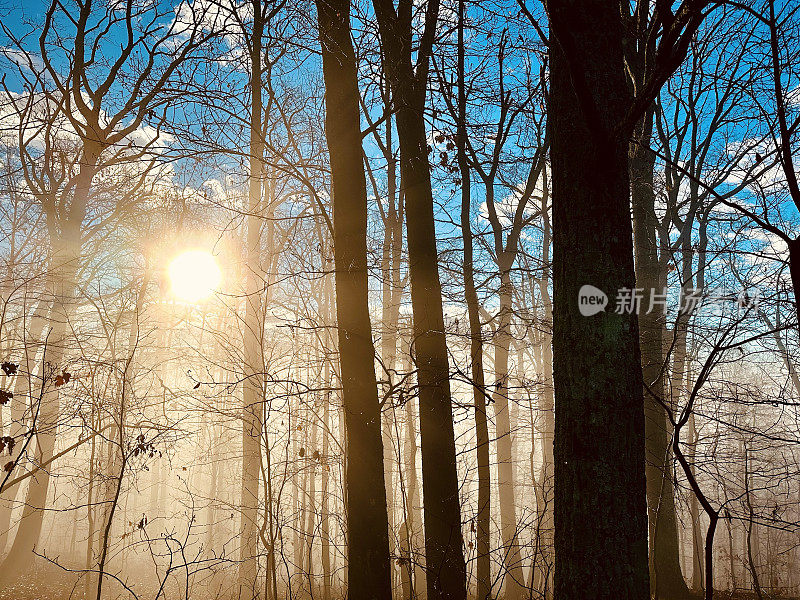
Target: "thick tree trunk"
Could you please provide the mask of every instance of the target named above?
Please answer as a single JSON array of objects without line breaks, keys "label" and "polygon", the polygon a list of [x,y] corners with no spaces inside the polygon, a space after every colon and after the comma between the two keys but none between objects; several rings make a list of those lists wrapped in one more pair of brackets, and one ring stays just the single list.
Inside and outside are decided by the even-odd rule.
[{"label": "thick tree trunk", "polygon": [[796,314],[800,320],[800,238],[797,238],[790,241],[788,245],[789,253],[789,266],[790,274],[793,286]]},{"label": "thick tree trunk", "polygon": [[[11,583],[35,562],[34,552],[41,532],[49,485],[50,469],[40,469],[35,477],[30,478],[21,520],[13,543],[0,569],[0,586]],[[45,360],[57,369],[63,368],[68,334],[67,320],[71,319],[75,284],[75,258],[60,270],[66,281],[62,283],[62,290],[70,289],[68,296],[65,292],[59,293],[55,314],[56,322],[50,333]],[[54,387],[53,378],[48,376],[41,399],[36,426],[36,462],[46,463],[53,457],[58,424],[59,408],[59,389]],[[32,402],[34,406],[40,402],[35,396]]]},{"label": "thick tree trunk", "polygon": [[382,455],[380,419],[374,361],[375,357],[368,306],[367,246],[367,204],[366,183],[362,160],[356,60],[351,40],[349,0],[317,0],[317,6],[326,93],[326,134],[330,156],[333,190],[336,300],[346,436],[346,514],[348,530],[348,597],[354,600],[369,599],[391,600],[391,591],[387,509]]},{"label": "thick tree trunk", "polygon": [[425,535],[428,593],[431,600],[463,600],[466,596],[465,578],[466,574],[462,545],[461,522],[447,350],[444,329],[441,285],[439,280],[432,193],[426,149],[427,142],[422,113],[407,106],[398,110],[398,127],[401,150],[401,170],[406,202],[412,306],[414,321],[415,352],[419,386],[420,422],[422,456]]},{"label": "thick tree trunk", "polygon": [[620,288],[635,288],[628,171],[628,132],[617,132],[629,108],[622,50],[623,34],[618,5],[600,0],[588,0],[577,5],[568,0],[551,0],[548,4],[552,36],[548,124],[551,141],[554,261],[553,267],[554,309],[553,347],[555,398],[555,598],[646,600],[649,596],[647,549],[647,514],[644,463],[645,445],[641,363],[636,315],[607,310],[587,317],[579,313],[579,291],[583,285],[593,285],[613,297]]}]

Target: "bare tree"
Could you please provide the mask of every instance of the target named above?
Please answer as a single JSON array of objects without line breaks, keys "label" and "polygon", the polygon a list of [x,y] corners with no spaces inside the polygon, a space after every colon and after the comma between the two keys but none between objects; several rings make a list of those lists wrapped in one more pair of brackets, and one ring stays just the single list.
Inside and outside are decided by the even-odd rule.
[{"label": "bare tree", "polygon": [[347,458],[348,593],[351,598],[391,598],[387,503],[381,437],[381,423],[374,363],[375,351],[373,344],[367,297],[367,208],[366,181],[362,159],[357,66],[351,40],[349,1],[318,0],[317,5],[326,89],[326,133],[330,155],[333,190],[334,226],[334,251],[337,317],[345,418]]}]

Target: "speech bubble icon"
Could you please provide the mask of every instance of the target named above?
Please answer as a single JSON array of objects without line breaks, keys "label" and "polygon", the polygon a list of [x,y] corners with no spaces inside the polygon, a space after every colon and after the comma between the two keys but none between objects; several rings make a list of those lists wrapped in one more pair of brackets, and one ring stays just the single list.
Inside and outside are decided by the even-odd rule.
[{"label": "speech bubble icon", "polygon": [[578,296],[578,305],[580,313],[584,316],[588,317],[604,311],[608,301],[607,295],[601,290],[591,285],[586,284],[580,288]]}]

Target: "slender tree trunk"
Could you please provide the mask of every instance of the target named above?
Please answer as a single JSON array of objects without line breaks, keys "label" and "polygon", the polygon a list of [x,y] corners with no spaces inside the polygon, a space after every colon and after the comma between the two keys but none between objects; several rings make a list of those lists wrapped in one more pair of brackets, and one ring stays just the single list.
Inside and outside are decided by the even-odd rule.
[{"label": "slender tree trunk", "polygon": [[211,433],[210,438],[210,442],[211,446],[209,454],[209,458],[211,462],[209,489],[208,497],[209,501],[206,511],[206,541],[205,548],[207,555],[214,555],[215,537],[215,504],[217,500],[218,488],[218,471],[219,457],[216,448],[219,442],[213,425],[208,424]]},{"label": "slender tree trunk", "polygon": [[[382,318],[381,353],[385,382],[385,389],[387,393],[394,388],[397,353],[397,329],[399,313],[399,304],[395,289],[393,273],[400,266],[395,264],[393,248],[396,231],[395,223],[396,217],[394,179],[390,178],[387,202],[388,207],[384,228],[384,237],[382,247]],[[399,534],[396,521],[397,497],[394,484],[395,472],[398,467],[394,444],[393,434],[395,430],[395,395],[391,394],[386,397],[382,412],[382,438],[389,532],[390,556],[397,556],[396,540]],[[387,153],[391,153],[391,135],[387,134]],[[387,123],[387,130],[391,131],[390,119]],[[390,163],[389,169],[394,169]]]},{"label": "slender tree trunk", "polygon": [[510,600],[519,600],[524,593],[524,578],[518,538],[518,525],[516,517],[515,494],[515,471],[510,414],[509,389],[509,355],[511,339],[512,301],[512,284],[510,274],[511,264],[501,264],[500,304],[494,350],[495,389],[492,396],[494,406],[496,427],[497,469],[503,560],[505,569],[504,588],[504,597]]},{"label": "slender tree trunk", "polygon": [[418,476],[417,456],[418,452],[417,435],[417,420],[413,398],[409,392],[413,370],[413,362],[411,345],[411,332],[406,330],[406,334],[402,338],[403,371],[408,379],[404,387],[405,403],[404,469],[407,492],[405,523],[408,534],[409,556],[410,563],[408,568],[412,597],[420,599],[426,597],[426,582],[424,568],[424,553],[422,549],[424,544],[421,540],[423,532],[422,514]]},{"label": "slender tree trunk", "polygon": [[474,279],[473,236],[471,227],[472,209],[470,170],[466,154],[467,133],[466,128],[466,108],[464,22],[465,0],[458,0],[458,100],[457,155],[461,180],[461,223],[463,250],[463,272],[465,296],[469,321],[471,370],[476,440],[476,451],[478,471],[478,494],[475,521],[476,553],[476,600],[489,600],[491,593],[490,538],[491,496],[490,451],[487,415],[487,396],[484,376],[482,335],[479,310],[480,306]]},{"label": "slender tree trunk", "polygon": [[[552,164],[554,325],[553,338],[555,401],[555,598],[646,600],[649,596],[647,549],[647,515],[644,464],[645,447],[641,360],[636,315],[607,310],[587,317],[579,313],[579,291],[583,285],[594,285],[613,298],[619,288],[635,288],[628,165],[628,132],[617,132],[629,109],[622,48],[623,30],[617,5],[600,0],[583,1],[577,10],[568,0],[550,0],[548,8],[552,33],[548,122]],[[579,55],[581,64],[570,64]]]},{"label": "slender tree trunk", "polygon": [[264,406],[263,421],[265,425],[264,434],[265,444],[264,455],[265,459],[264,482],[266,495],[265,502],[265,521],[262,525],[262,530],[267,529],[268,537],[264,543],[267,549],[265,583],[265,599],[270,600],[278,600],[277,584],[276,546],[279,533],[275,521],[275,514],[280,508],[276,502],[272,482],[272,461],[271,446],[268,426],[268,407],[265,402]]},{"label": "slender tree trunk", "polygon": [[[424,114],[429,48],[418,52],[416,73],[411,61],[412,22],[406,12],[396,13],[392,0],[373,0],[384,54],[384,63],[391,86],[395,110],[401,158],[401,179],[405,202],[411,299],[414,325],[414,345],[419,386],[420,426],[422,456],[427,592],[431,600],[466,600],[466,569],[464,557],[447,347],[446,343],[431,182]],[[438,13],[438,1],[427,6],[426,28],[434,28]]]},{"label": "slender tree trunk", "polygon": [[309,484],[305,495],[307,499],[305,512],[306,518],[304,529],[304,533],[306,541],[305,548],[306,563],[305,570],[309,587],[309,596],[314,597],[314,582],[313,543],[315,535],[315,526],[317,513],[316,498],[316,478],[317,460],[314,456],[314,452],[317,452],[317,443],[318,423],[315,410],[315,415],[311,433],[310,447],[308,451],[311,459],[311,465],[308,471]]},{"label": "slender tree trunk", "polygon": [[[97,445],[96,438],[92,438],[91,445],[89,463],[87,505],[87,524],[88,530],[84,565],[87,570],[84,582],[84,596],[88,599],[95,588],[96,575],[92,572],[96,563],[94,555],[94,543],[97,535],[96,520],[97,507],[95,500],[96,492],[95,483],[97,460]],[[96,417],[96,408],[93,403],[91,410],[91,423],[99,432],[102,421]]]},{"label": "slender tree trunk", "polygon": [[357,64],[351,40],[349,0],[317,0],[317,7],[326,91],[326,134],[330,156],[333,192],[336,301],[346,438],[346,512],[348,531],[348,598],[391,600],[391,573],[389,555],[388,520],[381,441],[380,416],[374,362],[375,355],[368,306],[367,246],[367,206],[366,183],[363,165],[358,100]]},{"label": "slender tree trunk", "polygon": [[[700,519],[700,509],[698,500],[696,495],[692,492],[690,500],[690,509],[692,548],[692,589],[695,591],[701,591],[705,588],[703,567],[704,563],[703,556],[703,547],[704,545]],[[691,414],[687,424],[688,428],[689,438],[687,442],[687,454],[693,474],[694,476],[694,464],[697,440],[697,431],[696,431],[694,414]]]},{"label": "slender tree trunk", "polygon": [[[731,581],[731,592],[734,593],[738,587],[735,568],[735,553],[732,518],[726,518],[726,527],[728,535],[729,566]],[[791,569],[792,565],[790,565],[790,573]]]},{"label": "slender tree trunk", "polygon": [[[385,389],[388,391],[393,389],[397,364],[397,337],[401,290],[398,280],[400,267],[398,250],[402,234],[399,226],[396,183],[396,168],[393,151],[391,108],[387,97],[384,109],[387,116],[384,152],[387,163],[387,207],[384,214],[384,234],[381,259],[382,283],[382,310],[381,357],[383,364],[383,377],[386,381]],[[390,556],[398,555],[396,540],[401,535],[396,524],[397,496],[394,486],[395,472],[399,467],[394,443],[393,434],[396,429],[395,417],[396,413],[395,406],[396,396],[393,394],[386,398],[382,413],[382,434],[389,531]]]},{"label": "slender tree trunk", "polygon": [[250,50],[251,76],[250,86],[251,102],[249,153],[248,208],[246,248],[245,311],[243,327],[243,338],[245,374],[243,386],[242,425],[242,475],[240,496],[241,508],[239,536],[240,540],[240,559],[238,571],[238,600],[251,600],[260,597],[260,589],[257,582],[258,560],[258,519],[261,448],[263,390],[261,373],[262,369],[261,282],[261,236],[262,186],[264,147],[262,126],[263,112],[262,89],[262,40],[265,24],[260,0],[252,0],[253,20]]},{"label": "slender tree trunk", "polygon": [[[309,443],[309,434],[311,419],[302,420],[298,417],[298,423],[303,422],[303,436],[298,455],[299,472],[303,472],[299,483],[296,487],[297,491],[297,523],[295,529],[294,558],[294,565],[297,569],[299,590],[302,591],[305,560],[306,517],[308,510],[308,492],[309,466],[307,458],[310,454]],[[302,369],[298,367],[298,382],[302,376]]]},{"label": "slender tree trunk", "polygon": [[635,259],[637,287],[644,289],[639,312],[639,329],[644,391],[646,443],[646,465],[650,551],[650,570],[651,590],[655,597],[677,600],[688,596],[688,589],[683,578],[680,565],[673,483],[673,463],[670,448],[671,433],[665,409],[662,405],[665,401],[664,331],[665,313],[663,306],[655,303],[656,295],[663,294],[662,281],[654,186],[655,154],[649,150],[653,126],[653,110],[651,107],[639,123],[635,134],[637,142],[630,145],[630,167]]},{"label": "slender tree trunk", "polygon": [[[330,357],[325,357],[325,374],[324,381],[325,397],[323,401],[322,455],[324,463],[322,478],[321,525],[321,544],[323,581],[322,600],[330,600],[332,592],[332,580],[333,568],[331,550],[330,502],[328,497],[331,478],[330,436],[332,429],[330,410],[332,396],[334,369]],[[324,294],[324,317],[325,329],[324,336],[326,348],[333,348],[335,343],[333,338],[332,327],[334,323],[335,299],[332,274],[325,277]]]},{"label": "slender tree trunk", "polygon": [[[331,562],[329,513],[330,509],[328,497],[330,474],[328,430],[330,420],[329,415],[330,392],[326,391],[326,396],[323,405],[322,452],[323,462],[321,486],[322,490],[320,523],[321,543],[321,559],[323,583],[322,588],[322,600],[331,600]],[[329,388],[331,383],[328,375],[325,387]]]},{"label": "slender tree trunk", "polygon": [[[4,462],[16,462],[22,449],[23,445],[19,440],[23,439],[26,431],[26,410],[30,400],[36,392],[34,374],[37,368],[37,355],[40,348],[47,315],[51,304],[42,299],[38,301],[37,305],[26,328],[24,352],[20,358],[19,370],[15,376],[13,392],[14,400],[11,406],[11,422],[9,426],[9,435],[18,441]],[[0,507],[0,554],[6,547],[11,515],[17,494],[21,486],[15,486],[10,490],[4,492]]]},{"label": "slender tree trunk", "polygon": [[[749,458],[747,450],[745,448],[745,499],[748,512],[748,517],[746,529],[746,547],[748,564],[752,580],[752,586],[758,600],[763,600],[763,593],[756,559],[758,554],[758,550],[757,546],[758,536],[755,536],[755,545],[753,535],[755,526],[754,519],[754,511],[751,498],[750,485],[750,479]],[[708,574],[707,580],[709,586],[713,580]]]},{"label": "slender tree trunk", "polygon": [[544,425],[542,431],[542,463],[539,478],[540,496],[541,502],[538,506],[541,538],[538,543],[542,551],[539,568],[540,593],[548,600],[553,596],[553,536],[554,532],[553,519],[554,483],[553,478],[554,466],[553,462],[554,410],[552,328],[553,324],[552,300],[550,294],[550,257],[551,229],[549,213],[549,191],[546,177],[542,201],[543,230],[542,245],[542,261],[543,267],[542,276],[539,282],[539,291],[544,314],[544,324],[541,345],[541,366],[543,385],[540,409],[544,419]]},{"label": "slender tree trunk", "polygon": [[162,515],[158,515],[160,490],[162,484],[161,473],[161,465],[160,460],[154,460],[153,465],[151,468],[151,474],[150,479],[151,483],[150,494],[150,501],[151,519]]}]

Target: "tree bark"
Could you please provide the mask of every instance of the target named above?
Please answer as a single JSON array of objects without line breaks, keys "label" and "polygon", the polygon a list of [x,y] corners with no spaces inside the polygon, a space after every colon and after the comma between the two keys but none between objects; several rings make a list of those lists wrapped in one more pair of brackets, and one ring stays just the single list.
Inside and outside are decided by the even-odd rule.
[{"label": "tree bark", "polygon": [[551,235],[551,227],[549,213],[549,189],[546,177],[542,202],[543,233],[542,240],[542,275],[539,281],[540,297],[544,313],[544,328],[541,353],[541,366],[543,385],[540,409],[543,414],[544,424],[542,431],[542,462],[539,480],[541,504],[538,506],[541,538],[538,545],[542,552],[537,567],[540,586],[539,590],[547,600],[552,599],[553,557],[553,475],[554,469],[553,458],[554,412],[552,328],[553,324],[553,309],[549,286],[551,277],[550,253]]},{"label": "tree bark", "polygon": [[635,288],[628,165],[628,132],[616,131],[630,109],[622,50],[623,30],[617,5],[599,0],[589,0],[577,4],[569,0],[551,0],[548,4],[552,35],[548,122],[552,162],[554,323],[553,348],[555,398],[555,598],[646,600],[649,596],[647,549],[647,514],[644,463],[645,445],[641,363],[636,315],[608,310],[585,317],[578,310],[579,289],[591,284],[613,297],[620,288]]},{"label": "tree bark", "polygon": [[653,109],[649,109],[637,126],[636,142],[631,144],[629,158],[630,168],[635,260],[637,286],[643,290],[639,316],[640,345],[643,374],[645,416],[647,496],[650,550],[650,570],[651,590],[655,597],[675,600],[687,597],[689,592],[681,572],[673,484],[673,462],[670,447],[671,431],[663,404],[666,400],[665,395],[664,323],[666,317],[662,305],[653,303],[654,295],[663,294],[665,281],[659,249],[658,224],[656,215],[654,182],[655,154],[649,150],[653,127]]},{"label": "tree bark", "polygon": [[[37,368],[36,356],[42,343],[42,336],[45,326],[45,320],[50,308],[50,302],[40,299],[26,329],[23,352],[19,359],[20,366],[14,381],[13,395],[14,399],[11,405],[11,422],[9,426],[9,434],[18,441],[13,450],[4,462],[12,462],[16,463],[23,446],[21,440],[25,437],[26,425],[26,409],[29,402],[23,399],[30,399],[35,394],[34,385],[35,378],[34,374]],[[5,549],[12,511],[20,486],[16,486],[3,494],[3,498],[0,502],[0,553]]]},{"label": "tree bark", "polygon": [[478,493],[475,519],[476,557],[476,600],[489,600],[491,593],[490,540],[491,494],[490,449],[486,406],[487,400],[483,361],[483,344],[479,310],[479,303],[474,278],[473,237],[471,226],[472,207],[470,170],[466,155],[467,132],[466,127],[466,111],[464,21],[465,0],[458,0],[458,117],[456,147],[461,180],[461,223],[463,250],[463,278],[469,325],[471,370],[476,440],[476,453],[478,473]]},{"label": "tree bark", "polygon": [[[400,274],[400,251],[402,239],[401,222],[402,214],[397,205],[396,174],[396,166],[393,153],[392,122],[390,115],[390,103],[387,98],[384,111],[387,116],[384,152],[387,163],[387,209],[383,215],[384,231],[381,260],[382,284],[382,312],[381,353],[385,382],[385,388],[387,392],[394,389],[397,366],[397,352],[399,312],[402,290],[399,280]],[[386,397],[382,413],[382,433],[389,528],[390,557],[398,555],[397,538],[403,534],[397,526],[396,517],[398,505],[394,484],[395,472],[400,470],[399,457],[395,450],[394,432],[396,431],[396,395],[392,393]]]},{"label": "tree bark", "polygon": [[367,204],[366,183],[362,158],[356,58],[351,40],[349,0],[316,0],[326,91],[326,134],[330,156],[333,190],[335,283],[347,454],[345,475],[348,558],[348,597],[354,600],[377,598],[391,600],[391,589],[387,511],[381,441],[381,424],[375,372],[375,357],[368,305],[367,246]]},{"label": "tree bark", "polygon": [[408,538],[408,549],[410,563],[407,568],[411,594],[413,598],[426,598],[426,584],[424,572],[424,554],[421,550],[423,544],[419,541],[422,535],[422,514],[417,471],[417,455],[418,451],[417,436],[417,421],[413,399],[410,392],[413,367],[410,331],[405,331],[402,340],[401,354],[404,362],[403,369],[408,382],[404,388],[406,398],[405,407],[405,425],[404,458],[405,479],[407,487],[407,500],[405,521]]},{"label": "tree bark", "polygon": [[251,101],[249,156],[248,205],[246,248],[245,311],[243,329],[243,341],[245,374],[243,388],[242,427],[242,475],[240,497],[241,504],[240,529],[240,559],[238,571],[238,596],[240,600],[250,600],[260,597],[260,589],[257,581],[258,561],[258,518],[261,453],[263,387],[261,373],[263,369],[261,312],[262,304],[260,264],[261,240],[262,180],[264,149],[262,125],[263,119],[262,82],[262,38],[265,24],[263,11],[260,0],[252,0],[253,22],[250,48],[251,78],[250,83]]},{"label": "tree bark", "polygon": [[[698,500],[696,495],[693,492],[690,499],[690,510],[692,549],[692,590],[699,592],[704,589],[705,585],[703,550],[704,545],[700,519],[700,509]],[[694,414],[691,414],[687,424],[689,437],[687,445],[687,455],[689,459],[692,472],[694,476],[695,455],[697,439]]]},{"label": "tree bark", "polygon": [[[328,500],[330,472],[329,457],[329,446],[328,435],[330,422],[329,415],[330,393],[326,391],[326,396],[323,402],[322,454],[324,462],[322,469],[322,480],[321,484],[322,490],[320,524],[322,580],[322,600],[331,600],[331,544],[329,518],[329,498]],[[326,366],[326,387],[330,387],[330,378],[329,371]]]},{"label": "tree bark", "polygon": [[521,561],[515,503],[515,468],[514,464],[509,394],[509,355],[511,339],[512,301],[512,284],[510,275],[511,263],[509,255],[498,260],[501,280],[499,292],[500,304],[494,348],[494,357],[495,387],[492,397],[494,408],[496,428],[497,466],[498,493],[500,507],[501,535],[503,546],[503,562],[505,567],[504,590],[504,597],[510,600],[519,600],[524,592],[524,578]]},{"label": "tree bark", "polygon": [[428,61],[438,13],[438,2],[434,0],[426,8],[425,29],[417,55],[417,68],[412,67],[412,21],[410,11],[396,12],[392,0],[373,0],[385,59],[384,63],[392,91],[401,156],[401,181],[405,200],[409,269],[414,330],[414,344],[419,387],[420,427],[422,456],[427,592],[430,600],[466,600],[466,567],[464,558],[448,358],[446,343],[431,182],[424,114]]}]

